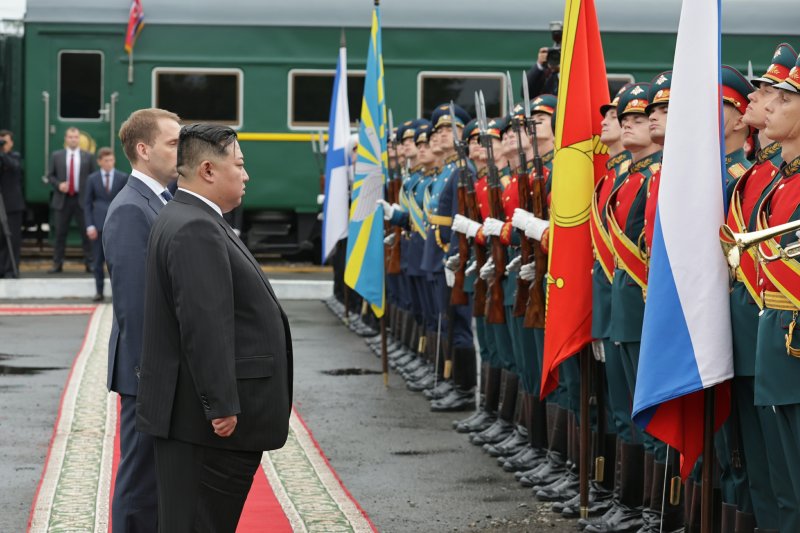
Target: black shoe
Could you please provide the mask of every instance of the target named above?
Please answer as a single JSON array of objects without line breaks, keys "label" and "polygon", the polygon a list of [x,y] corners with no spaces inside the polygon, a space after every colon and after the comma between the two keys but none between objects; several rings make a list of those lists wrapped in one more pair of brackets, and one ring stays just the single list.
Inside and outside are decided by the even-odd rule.
[{"label": "black shoe", "polygon": [[621,505],[616,512],[607,522],[589,525],[584,530],[585,533],[625,533],[638,531],[643,526],[642,511],[642,507],[632,508]]},{"label": "black shoe", "polygon": [[420,380],[428,374],[433,373],[433,366],[428,364],[421,364],[416,370],[409,372],[401,372],[401,375],[407,382]]},{"label": "black shoe", "polygon": [[430,400],[437,400],[445,397],[453,391],[454,387],[452,381],[448,380],[441,380],[436,386],[423,392],[424,397]]},{"label": "black shoe", "polygon": [[491,457],[511,457],[519,452],[529,445],[527,434],[521,433],[518,426],[505,441],[495,445],[485,446],[484,449]]},{"label": "black shoe", "polygon": [[476,417],[467,422],[460,423],[456,428],[457,433],[467,433],[480,432],[488,428],[496,421],[496,413],[491,413],[481,409]]},{"label": "black shoe", "polygon": [[[599,516],[607,512],[613,506],[613,492],[607,490],[595,482],[590,482],[589,500],[588,513],[590,517],[594,517]],[[569,501],[564,503],[553,503],[553,511],[558,512],[565,518],[580,518],[580,494],[578,494]]]},{"label": "black shoe", "polygon": [[59,264],[55,264],[46,272],[49,274],[61,273],[63,270],[63,265]]},{"label": "black shoe", "polygon": [[454,388],[448,396],[437,400],[432,400],[430,409],[434,412],[447,412],[471,410],[475,408],[475,395],[474,390],[468,390],[466,391]]},{"label": "black shoe", "polygon": [[543,488],[535,492],[535,495],[538,500],[544,502],[564,502],[569,500],[579,494],[579,477],[573,472],[569,472],[562,477],[560,482],[545,488]]},{"label": "black shoe", "polygon": [[427,390],[434,387],[435,379],[433,372],[428,372],[424,377],[419,380],[415,381],[411,381],[407,383],[407,389],[414,392],[427,392]]},{"label": "black shoe", "polygon": [[463,419],[459,420],[455,420],[451,422],[453,429],[457,429],[459,425],[465,424],[470,422],[481,415],[482,409],[480,407],[467,417]]},{"label": "black shoe", "polygon": [[511,422],[498,418],[490,427],[483,431],[473,434],[470,438],[470,442],[475,445],[480,446],[487,443],[497,443],[501,442],[511,434],[515,426]]},{"label": "black shoe", "polygon": [[577,524],[578,528],[582,530],[591,525],[600,525],[605,524],[612,520],[621,510],[621,505],[617,499],[612,499],[611,506],[601,516],[589,518],[579,518]]},{"label": "black shoe", "polygon": [[506,459],[502,466],[503,470],[507,472],[516,472],[529,471],[545,462],[547,457],[545,450],[528,447],[521,453],[514,457]]},{"label": "black shoe", "polygon": [[104,301],[104,297],[103,295],[98,293],[92,299],[93,302],[100,302]]},{"label": "black shoe", "polygon": [[93,268],[91,265],[87,264],[86,266],[85,264],[85,272],[88,273],[93,273]]},{"label": "black shoe", "polygon": [[559,479],[566,472],[566,465],[557,452],[551,452],[548,455],[548,462],[535,473],[528,477],[524,477],[519,480],[522,487],[531,487],[548,485]]}]

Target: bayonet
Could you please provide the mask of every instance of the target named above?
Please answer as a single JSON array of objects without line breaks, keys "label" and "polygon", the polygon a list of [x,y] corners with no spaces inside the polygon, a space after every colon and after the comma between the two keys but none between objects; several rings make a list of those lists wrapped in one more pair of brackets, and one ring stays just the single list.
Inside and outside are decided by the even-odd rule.
[{"label": "bayonet", "polygon": [[537,178],[543,178],[543,165],[538,146],[538,139],[536,129],[536,124],[532,117],[531,104],[528,87],[527,74],[523,70],[522,74],[523,92],[525,115],[525,126],[532,144],[534,155],[534,167]]},{"label": "bayonet", "polygon": [[519,174],[526,172],[527,162],[522,144],[520,123],[514,113],[513,96],[513,90],[510,73],[507,71],[506,75],[507,77],[507,97],[509,101],[508,107],[509,111],[508,115],[517,140],[518,155],[519,161]]},{"label": "bayonet", "polygon": [[506,86],[507,114],[513,116],[514,103],[512,82],[511,81],[511,76],[509,70],[506,73]]}]

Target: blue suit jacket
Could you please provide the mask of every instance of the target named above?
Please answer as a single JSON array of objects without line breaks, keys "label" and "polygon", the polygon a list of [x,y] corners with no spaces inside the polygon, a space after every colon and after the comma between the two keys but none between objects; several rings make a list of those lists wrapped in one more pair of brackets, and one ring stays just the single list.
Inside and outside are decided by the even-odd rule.
[{"label": "blue suit jacket", "polygon": [[116,169],[112,169],[112,182],[110,192],[106,192],[101,170],[96,171],[88,176],[86,185],[87,189],[84,198],[84,218],[86,227],[94,226],[100,232],[102,232],[108,209],[112,201],[125,185],[128,179],[129,175],[122,172]]},{"label": "blue suit jacket", "polygon": [[138,388],[138,377],[142,346],[144,309],[146,255],[150,230],[164,203],[150,188],[137,178],[131,177],[125,186],[111,203],[105,222],[102,238],[112,289],[114,315],[111,335],[109,343],[108,388],[121,394],[136,396]]}]

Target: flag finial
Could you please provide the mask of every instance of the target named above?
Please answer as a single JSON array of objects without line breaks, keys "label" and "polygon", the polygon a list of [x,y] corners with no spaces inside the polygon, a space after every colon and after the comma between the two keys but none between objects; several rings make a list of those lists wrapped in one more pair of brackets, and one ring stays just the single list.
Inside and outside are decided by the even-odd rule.
[{"label": "flag finial", "polygon": [[344,27],[341,28],[340,39],[340,48],[345,48],[346,46],[346,36]]}]

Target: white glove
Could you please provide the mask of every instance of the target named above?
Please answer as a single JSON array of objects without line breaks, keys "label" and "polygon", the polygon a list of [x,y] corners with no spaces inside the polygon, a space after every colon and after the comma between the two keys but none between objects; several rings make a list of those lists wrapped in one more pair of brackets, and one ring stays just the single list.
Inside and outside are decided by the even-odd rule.
[{"label": "white glove", "polygon": [[446,268],[444,269],[446,284],[447,286],[452,288],[454,286],[455,278],[455,272],[449,269],[450,268]]},{"label": "white glove", "polygon": [[543,220],[538,218],[534,216],[531,216],[531,219],[526,223],[525,228],[525,235],[530,238],[540,241],[544,232],[549,228],[549,221]]},{"label": "white glove", "polygon": [[393,246],[396,238],[396,234],[394,232],[390,232],[389,235],[386,236],[383,241],[384,245],[389,246]]},{"label": "white glove", "polygon": [[395,209],[393,205],[389,203],[382,199],[377,199],[376,204],[383,207],[383,218],[387,221],[391,219],[393,215]]},{"label": "white glove", "polygon": [[508,274],[514,272],[518,272],[522,265],[522,259],[519,255],[511,261],[506,265],[506,273]]},{"label": "white glove", "polygon": [[501,231],[504,223],[499,220],[492,218],[485,218],[483,225],[483,229],[484,235],[500,236]]},{"label": "white glove", "polygon": [[452,231],[464,234],[471,238],[474,237],[480,227],[480,224],[460,214],[456,214],[453,220],[451,227]]},{"label": "white glove", "polygon": [[486,281],[488,281],[495,278],[495,265],[492,259],[488,259],[484,265],[481,269],[479,273],[480,278]]},{"label": "white glove", "polygon": [[605,362],[605,357],[603,341],[599,340],[593,340],[592,343],[592,349],[594,357],[597,361]]},{"label": "white glove", "polygon": [[317,216],[317,220],[322,221],[324,220],[324,214],[323,212],[319,212]]},{"label": "white glove", "polygon": [[524,265],[520,268],[519,277],[524,280],[529,282],[534,280],[536,275],[536,269],[535,264],[536,263],[532,262]]},{"label": "white glove", "polygon": [[317,197],[317,204],[319,205],[323,205],[325,200],[325,195],[323,194],[318,194]]},{"label": "white glove", "polygon": [[452,255],[445,260],[445,270],[448,270],[454,272],[460,267],[460,260],[458,255]]},{"label": "white glove", "polygon": [[475,271],[477,267],[477,265],[476,261],[471,261],[467,266],[465,270],[465,276],[469,276],[473,274],[474,274]]},{"label": "white glove", "polygon": [[520,208],[516,208],[513,215],[512,220],[512,225],[513,227],[524,231],[528,222],[536,216]]}]

